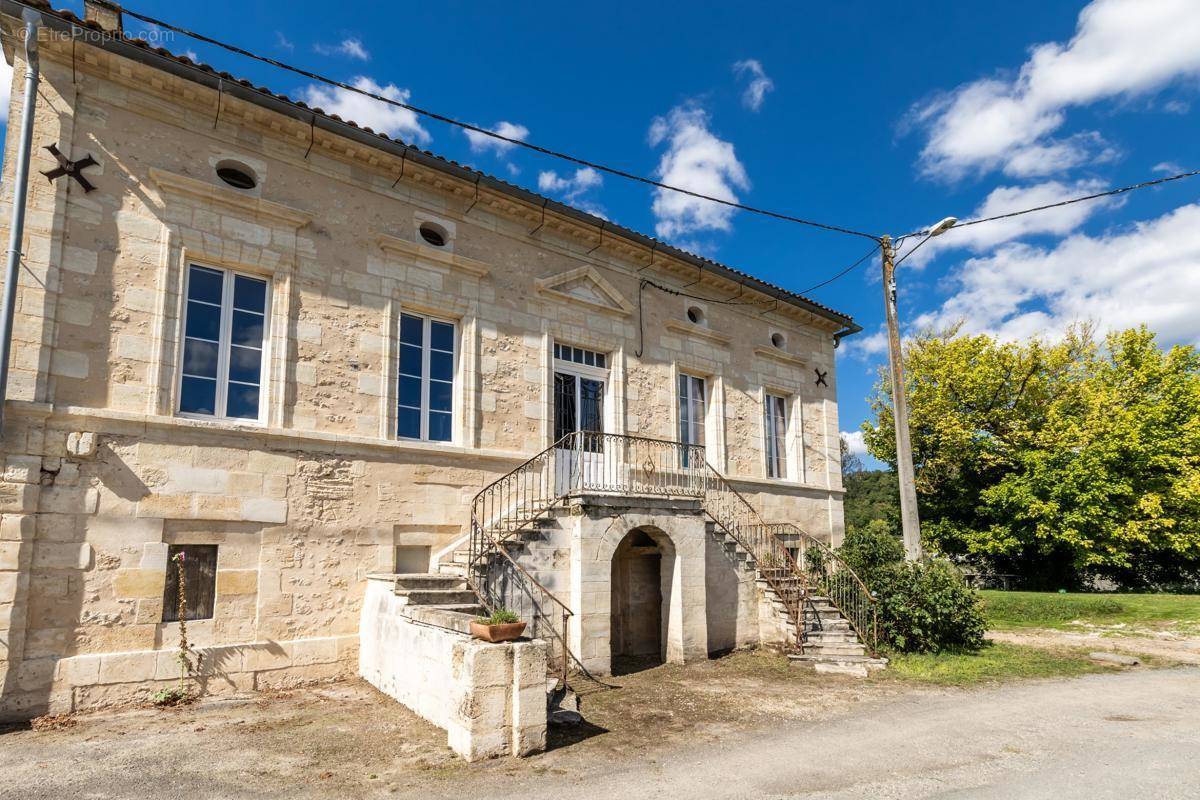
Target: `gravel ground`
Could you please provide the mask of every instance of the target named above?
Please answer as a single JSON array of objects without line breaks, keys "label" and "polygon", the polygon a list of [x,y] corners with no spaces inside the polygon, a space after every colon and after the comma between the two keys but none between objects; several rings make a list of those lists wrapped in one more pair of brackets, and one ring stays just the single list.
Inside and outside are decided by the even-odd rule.
[{"label": "gravel ground", "polygon": [[1064,681],[1048,681],[970,690],[916,690],[890,682],[833,678],[780,667],[778,659],[746,654],[690,667],[666,667],[617,679],[620,690],[595,690],[585,697],[586,726],[553,732],[552,751],[534,758],[467,765],[447,750],[444,733],[359,682],[240,700],[214,700],[175,710],[138,709],[79,716],[0,734],[0,798],[323,798],[680,797],[1055,797],[1193,797],[1200,782],[1200,724],[1195,721],[1200,669],[1133,670]]}]

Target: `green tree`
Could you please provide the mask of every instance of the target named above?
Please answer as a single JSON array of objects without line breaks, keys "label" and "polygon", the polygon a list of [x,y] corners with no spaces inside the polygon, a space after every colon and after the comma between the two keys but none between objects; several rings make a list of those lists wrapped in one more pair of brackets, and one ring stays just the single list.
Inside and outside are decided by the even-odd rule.
[{"label": "green tree", "polygon": [[[1145,327],[1109,335],[1101,347],[1088,327],[1076,327],[1060,342],[1003,343],[986,336],[957,336],[958,331],[922,334],[906,344],[906,380],[923,531],[927,543],[944,553],[1026,577],[1031,584],[1052,587],[1077,585],[1093,577],[1106,577],[1132,587],[1193,579],[1200,570],[1200,358],[1193,347],[1177,346],[1163,351]],[[870,452],[883,461],[895,464],[889,384],[881,379],[871,400],[876,423],[862,427]]]}]

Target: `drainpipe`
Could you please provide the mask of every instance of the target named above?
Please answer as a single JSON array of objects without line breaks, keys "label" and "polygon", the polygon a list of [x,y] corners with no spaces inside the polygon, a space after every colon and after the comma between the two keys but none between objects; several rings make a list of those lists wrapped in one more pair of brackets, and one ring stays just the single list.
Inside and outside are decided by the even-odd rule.
[{"label": "drainpipe", "polygon": [[40,15],[31,9],[25,9],[24,46],[26,68],[20,134],[16,157],[9,245],[5,270],[3,304],[0,308],[0,433],[3,429],[8,383],[13,323],[20,264],[27,195],[27,188],[39,70],[37,44]]}]

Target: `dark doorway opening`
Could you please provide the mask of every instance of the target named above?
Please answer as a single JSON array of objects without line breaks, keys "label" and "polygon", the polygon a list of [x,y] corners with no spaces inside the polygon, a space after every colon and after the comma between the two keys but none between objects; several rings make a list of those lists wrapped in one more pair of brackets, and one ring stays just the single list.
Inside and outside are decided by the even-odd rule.
[{"label": "dark doorway opening", "polygon": [[626,535],[615,551],[612,562],[611,640],[612,673],[616,675],[639,671],[663,664],[662,569],[662,549],[646,531],[638,529]]}]

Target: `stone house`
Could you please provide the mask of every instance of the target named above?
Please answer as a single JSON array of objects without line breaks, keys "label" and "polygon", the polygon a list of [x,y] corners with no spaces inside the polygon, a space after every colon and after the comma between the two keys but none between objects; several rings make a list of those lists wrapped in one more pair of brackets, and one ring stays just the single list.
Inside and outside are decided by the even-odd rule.
[{"label": "stone house", "polygon": [[[739,646],[788,641],[802,611],[788,589],[806,549],[839,542],[843,531],[834,349],[840,336],[859,330],[847,316],[751,277],[119,35],[120,14],[89,0],[86,21],[46,6],[36,17],[40,69],[3,428],[0,520],[0,715],[21,718],[142,697],[178,675],[174,554],[186,554],[189,639],[206,655],[201,680],[208,691],[290,685],[356,673],[368,587],[452,613],[489,600],[523,609],[553,652],[601,674],[622,654],[690,660]],[[4,54],[14,68],[0,216],[7,229],[12,210],[26,67],[20,5],[3,0]],[[56,167],[49,144],[70,160],[95,159],[81,174],[93,185],[35,174]]]}]

